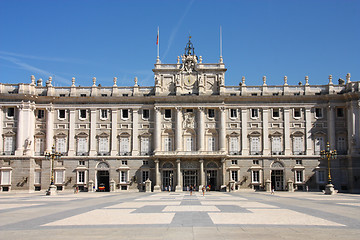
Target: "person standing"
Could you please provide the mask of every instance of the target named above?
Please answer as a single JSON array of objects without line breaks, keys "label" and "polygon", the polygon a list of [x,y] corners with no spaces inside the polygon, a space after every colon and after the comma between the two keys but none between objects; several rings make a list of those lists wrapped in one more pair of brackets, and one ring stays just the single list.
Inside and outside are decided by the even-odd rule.
[{"label": "person standing", "polygon": [[203,197],[205,193],[205,186],[203,186],[202,189]]},{"label": "person standing", "polygon": [[190,185],[190,196],[192,196],[193,187],[194,186]]}]

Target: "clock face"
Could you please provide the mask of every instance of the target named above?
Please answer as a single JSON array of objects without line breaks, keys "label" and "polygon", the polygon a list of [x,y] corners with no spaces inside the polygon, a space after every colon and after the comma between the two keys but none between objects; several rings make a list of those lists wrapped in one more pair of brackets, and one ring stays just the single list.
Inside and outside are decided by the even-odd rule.
[{"label": "clock face", "polygon": [[196,76],[194,75],[188,74],[190,75],[185,75],[184,78],[184,84],[187,86],[191,86],[195,83],[196,79]]}]

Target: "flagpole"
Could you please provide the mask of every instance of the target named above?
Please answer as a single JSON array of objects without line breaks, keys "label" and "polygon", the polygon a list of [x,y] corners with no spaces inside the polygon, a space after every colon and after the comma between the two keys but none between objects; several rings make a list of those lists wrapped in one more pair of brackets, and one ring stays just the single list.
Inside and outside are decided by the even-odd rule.
[{"label": "flagpole", "polygon": [[157,47],[157,63],[161,62],[160,61],[159,52],[159,27],[158,25],[157,34],[157,43],[156,41]]},{"label": "flagpole", "polygon": [[220,63],[224,62],[223,61],[222,54],[222,26],[220,26]]}]

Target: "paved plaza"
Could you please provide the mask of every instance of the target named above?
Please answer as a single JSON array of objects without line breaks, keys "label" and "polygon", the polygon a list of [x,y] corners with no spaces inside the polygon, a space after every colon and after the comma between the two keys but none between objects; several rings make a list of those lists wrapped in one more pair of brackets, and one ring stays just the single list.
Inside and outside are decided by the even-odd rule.
[{"label": "paved plaza", "polygon": [[348,194],[341,194],[330,196],[319,193],[295,192],[296,193],[277,192],[273,195],[264,192],[246,193],[241,192],[233,193],[207,192],[205,196],[198,192],[190,196],[189,192],[177,193],[164,192],[160,193],[65,193],[55,196],[46,196],[39,194],[9,193],[0,195],[0,239],[321,239],[359,239],[360,233],[360,195]]}]

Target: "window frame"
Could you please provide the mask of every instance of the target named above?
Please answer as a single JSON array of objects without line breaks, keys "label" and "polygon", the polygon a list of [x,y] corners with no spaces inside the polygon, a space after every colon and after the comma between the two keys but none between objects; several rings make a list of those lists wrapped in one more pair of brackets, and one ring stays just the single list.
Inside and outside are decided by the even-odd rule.
[{"label": "window frame", "polygon": [[[130,112],[129,109],[121,109],[121,118],[124,120],[128,120],[130,116]],[[128,116],[123,116],[126,115]]]},{"label": "window frame", "polygon": [[[108,118],[108,109],[100,109],[100,119],[103,120],[107,120]],[[104,114],[102,113],[105,113],[106,116],[105,117],[103,116]]]},{"label": "window frame", "polygon": [[[275,119],[279,119],[280,117],[280,108],[272,108],[272,118]],[[274,116],[274,113],[277,113],[278,115],[279,116]],[[275,110],[277,111],[274,111]]]},{"label": "window frame", "polygon": [[[301,112],[301,108],[293,108],[293,118],[296,119],[300,119],[302,116]],[[300,113],[299,114],[299,116],[296,116],[296,112]]]},{"label": "window frame", "polygon": [[[149,120],[150,118],[150,109],[142,109],[142,119],[145,120]],[[145,116],[146,114],[147,111],[147,117]]]},{"label": "window frame", "polygon": [[232,119],[236,119],[238,117],[237,110],[238,109],[232,108],[229,109],[230,118]]},{"label": "window frame", "polygon": [[[58,120],[65,120],[66,118],[66,110],[64,109],[58,109]],[[63,112],[64,117],[61,117],[62,114],[61,113]]]},{"label": "window frame", "polygon": [[251,115],[251,119],[258,119],[259,117],[259,109],[257,108],[251,108],[250,110],[251,114],[249,115]]},{"label": "window frame", "polygon": [[208,114],[207,115],[209,119],[214,119],[215,117],[215,109],[211,108],[209,108],[207,112]]},{"label": "window frame", "polygon": [[324,117],[324,113],[323,108],[317,107],[316,107],[314,111],[315,117],[317,119],[322,119]]},{"label": "window frame", "polygon": [[164,118],[167,119],[171,119],[172,117],[172,109],[164,109]]},{"label": "window frame", "polygon": [[[6,113],[6,117],[11,119],[15,118],[15,108],[13,107],[8,107]],[[12,111],[12,115],[9,115],[9,110],[12,109],[11,113]]]}]

